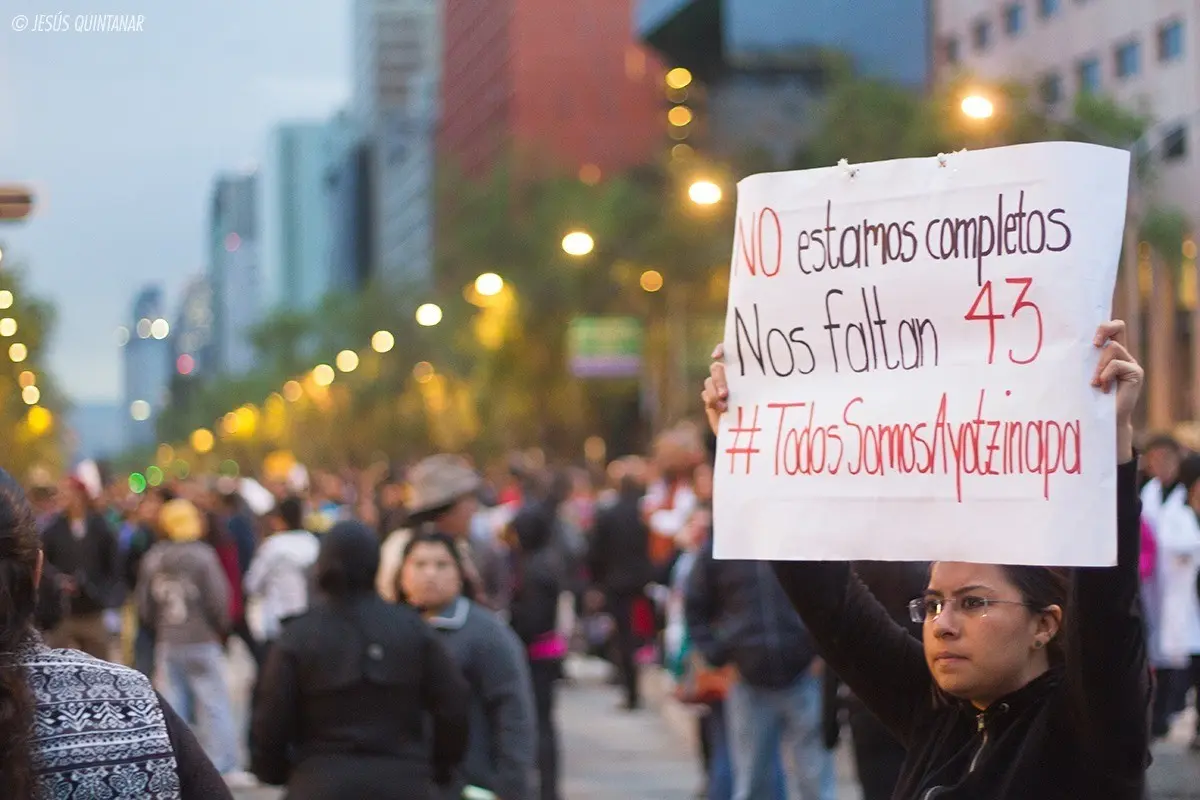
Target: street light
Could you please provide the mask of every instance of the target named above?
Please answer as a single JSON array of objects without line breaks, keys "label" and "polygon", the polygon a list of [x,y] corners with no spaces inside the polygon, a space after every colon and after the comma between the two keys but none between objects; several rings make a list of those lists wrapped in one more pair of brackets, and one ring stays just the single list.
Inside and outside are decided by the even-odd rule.
[{"label": "street light", "polygon": [[289,380],[282,387],[283,398],[289,402],[297,402],[303,395],[303,386],[297,381],[293,380]]},{"label": "street light", "polygon": [[16,334],[18,327],[17,322],[12,318],[6,317],[0,320],[0,336],[5,337],[10,337]]},{"label": "street light", "polygon": [[715,205],[721,201],[723,194],[721,188],[714,182],[707,180],[697,180],[690,185],[689,190],[689,197],[694,204],[701,205]]},{"label": "street light", "polygon": [[474,286],[476,293],[484,297],[492,297],[500,294],[504,287],[504,282],[500,275],[493,273],[484,273],[477,277]]},{"label": "street light", "polygon": [[14,297],[11,291],[7,290],[0,290],[0,310],[5,310],[11,308],[14,302]]},{"label": "street light", "polygon": [[562,240],[562,249],[569,255],[577,257],[585,256],[593,251],[595,244],[594,239],[586,232],[577,230],[568,233]]},{"label": "street light", "polygon": [[22,398],[26,405],[34,406],[40,401],[41,396],[40,391],[37,386],[31,385],[25,387],[22,391]]},{"label": "street light", "polygon": [[359,365],[359,357],[353,350],[343,350],[337,355],[335,363],[338,369],[345,373],[353,372]]},{"label": "street light", "polygon": [[195,452],[202,455],[212,451],[215,443],[215,438],[213,434],[209,429],[201,428],[193,432],[190,438],[191,445]]},{"label": "street light", "polygon": [[380,330],[373,335],[371,343],[372,349],[376,352],[382,354],[391,351],[395,345],[395,338],[393,334],[385,330]]},{"label": "street light", "polygon": [[415,315],[417,323],[424,327],[429,327],[436,326],[442,320],[443,314],[442,310],[438,305],[431,303],[426,303],[417,308]]},{"label": "street light", "polygon": [[644,271],[640,278],[640,285],[643,290],[649,293],[653,293],[658,291],[664,286],[664,279],[660,272],[652,269]]},{"label": "street light", "polygon": [[146,400],[135,400],[130,407],[130,412],[132,419],[139,422],[143,422],[149,419],[151,412],[151,406]]},{"label": "street light", "polygon": [[962,112],[969,118],[980,120],[990,118],[994,115],[995,109],[993,102],[986,97],[978,94],[974,94],[966,97],[962,100],[961,107]]},{"label": "street light", "polygon": [[669,88],[677,90],[686,88],[692,81],[693,77],[690,71],[682,67],[676,67],[668,72],[666,76],[666,82]]},{"label": "street light", "polygon": [[169,336],[170,330],[169,323],[164,319],[160,318],[153,321],[150,328],[153,338],[157,340],[164,340]]},{"label": "street light", "polygon": [[334,382],[335,377],[335,373],[332,367],[326,364],[320,364],[313,369],[312,374],[313,379],[317,386],[328,387]]},{"label": "street light", "polygon": [[14,363],[21,363],[25,361],[28,356],[28,349],[23,343],[13,343],[8,350],[10,359]]}]

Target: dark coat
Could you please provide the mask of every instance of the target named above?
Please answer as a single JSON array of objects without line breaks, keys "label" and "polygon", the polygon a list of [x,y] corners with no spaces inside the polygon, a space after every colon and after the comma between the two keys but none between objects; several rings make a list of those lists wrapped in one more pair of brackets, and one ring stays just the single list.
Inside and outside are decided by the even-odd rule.
[{"label": "dark coat", "polygon": [[[325,602],[288,621],[267,660],[252,721],[251,769],[265,783],[287,786],[289,800],[369,797],[375,800],[430,800],[435,797],[433,783],[447,783],[466,750],[468,731],[468,688],[464,677],[437,636],[412,608],[388,604],[373,594],[341,602]],[[431,722],[432,752],[425,735],[426,718]]]},{"label": "dark coat", "polygon": [[895,622],[845,563],[781,562],[774,565],[781,582],[818,644],[821,654],[868,708],[905,744],[909,752],[893,800],[1077,800],[1081,798],[1143,800],[1148,762],[1150,682],[1139,594],[1140,503],[1136,489],[1136,468],[1132,462],[1117,468],[1118,567],[1075,569],[1066,628],[1067,641],[1073,641],[1065,668],[1055,668],[981,712],[938,691],[926,664],[921,643]]}]

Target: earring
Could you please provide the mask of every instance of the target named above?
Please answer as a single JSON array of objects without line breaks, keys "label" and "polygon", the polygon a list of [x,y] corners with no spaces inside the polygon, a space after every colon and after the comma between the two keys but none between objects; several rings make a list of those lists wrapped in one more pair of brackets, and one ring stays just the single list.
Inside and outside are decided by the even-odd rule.
[{"label": "earring", "polygon": [[1035,640],[1034,645],[1035,649],[1042,649],[1046,643],[1039,639],[1040,640]]}]

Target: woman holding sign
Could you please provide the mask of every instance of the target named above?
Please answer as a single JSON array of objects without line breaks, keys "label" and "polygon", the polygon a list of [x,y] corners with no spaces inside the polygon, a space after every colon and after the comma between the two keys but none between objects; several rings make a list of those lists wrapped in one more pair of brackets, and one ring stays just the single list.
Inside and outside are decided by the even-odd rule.
[{"label": "woman holding sign", "polygon": [[[1120,342],[1125,323],[1117,321],[1100,325],[1093,343],[1103,351],[1091,383],[1101,392],[1116,392],[1118,567],[1060,570],[1040,567],[935,562],[924,594],[909,605],[913,620],[923,624],[923,645],[911,637],[853,574],[849,564],[833,562],[778,562],[776,573],[828,663],[866,705],[907,746],[908,755],[893,800],[1104,798],[1108,800],[1142,800],[1148,763],[1150,682],[1139,598],[1139,502],[1131,420],[1143,381],[1143,371]],[[729,401],[720,346],[702,397],[714,431]]]}]

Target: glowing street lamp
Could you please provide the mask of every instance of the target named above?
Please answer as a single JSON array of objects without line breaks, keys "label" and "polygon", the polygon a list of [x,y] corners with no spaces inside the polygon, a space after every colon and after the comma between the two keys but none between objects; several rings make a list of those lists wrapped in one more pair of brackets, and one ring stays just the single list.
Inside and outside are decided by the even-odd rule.
[{"label": "glowing street lamp", "polygon": [[146,400],[135,400],[130,407],[130,416],[136,421],[143,422],[149,419],[151,414],[151,406]]},{"label": "glowing street lamp", "polygon": [[572,231],[565,236],[562,241],[562,249],[569,255],[577,257],[586,256],[594,250],[595,242],[591,235],[583,231]]},{"label": "glowing street lamp", "polygon": [[16,320],[10,317],[6,317],[0,320],[0,336],[5,337],[12,337],[17,333],[18,327]]},{"label": "glowing street lamp", "polygon": [[14,302],[14,297],[11,291],[7,290],[0,290],[0,310],[5,310],[11,308]]},{"label": "glowing street lamp", "polygon": [[426,303],[417,308],[415,317],[418,324],[424,327],[429,327],[436,326],[442,320],[443,314],[442,310],[438,305],[431,303]]},{"label": "glowing street lamp", "polygon": [[13,363],[21,363],[25,361],[28,356],[28,349],[23,343],[15,343],[10,346],[8,351],[10,359]]},{"label": "glowing street lamp", "polygon": [[680,90],[686,88],[692,81],[693,77],[690,71],[682,67],[677,67],[670,70],[666,75],[666,82],[668,87],[675,90]]},{"label": "glowing street lamp", "polygon": [[334,368],[326,364],[320,364],[313,369],[312,373],[312,377],[317,386],[328,387],[334,382],[335,376]]},{"label": "glowing street lamp", "polygon": [[393,334],[385,330],[380,330],[373,335],[371,343],[372,349],[378,353],[386,353],[392,350],[395,345],[395,338]]},{"label": "glowing street lamp", "polygon": [[708,180],[697,180],[690,185],[688,193],[690,200],[695,204],[704,206],[715,205],[721,201],[723,194],[720,186],[713,182]]},{"label": "glowing street lamp", "polygon": [[353,372],[359,365],[360,360],[358,354],[351,350],[344,350],[337,355],[335,362],[338,370],[347,373]]},{"label": "glowing street lamp", "polygon": [[201,428],[193,432],[190,438],[190,442],[193,449],[197,453],[202,455],[212,451],[215,443],[215,438],[213,433],[209,429]]},{"label": "glowing street lamp", "polygon": [[303,387],[298,381],[290,380],[283,385],[282,390],[282,394],[285,400],[289,402],[297,402],[303,395]]},{"label": "glowing street lamp", "polygon": [[964,115],[970,118],[980,120],[987,119],[993,116],[995,111],[993,102],[986,97],[977,94],[967,96],[962,100],[961,109]]},{"label": "glowing street lamp", "polygon": [[484,273],[477,277],[474,286],[476,292],[483,297],[492,297],[497,295],[504,290],[504,280],[498,275],[494,273]]}]

